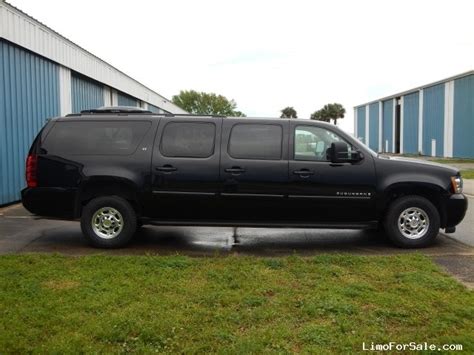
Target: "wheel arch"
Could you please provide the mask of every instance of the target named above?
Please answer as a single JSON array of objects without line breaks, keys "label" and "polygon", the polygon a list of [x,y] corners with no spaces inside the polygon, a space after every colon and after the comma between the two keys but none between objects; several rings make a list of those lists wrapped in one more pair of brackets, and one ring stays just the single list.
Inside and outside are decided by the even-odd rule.
[{"label": "wheel arch", "polygon": [[410,195],[414,195],[423,197],[430,201],[435,206],[439,213],[440,217],[440,226],[445,227],[446,225],[447,215],[443,201],[444,189],[440,186],[436,184],[424,182],[419,182],[408,181],[404,182],[399,182],[389,185],[384,191],[382,200],[379,202],[381,206],[379,218],[383,218],[392,202],[401,197]]},{"label": "wheel arch", "polygon": [[138,186],[132,181],[128,179],[115,177],[98,176],[90,178],[82,183],[79,187],[75,205],[75,217],[78,218],[82,215],[82,209],[91,199],[103,196],[118,196],[128,201],[132,206],[137,214],[140,215],[142,211],[139,196]]}]

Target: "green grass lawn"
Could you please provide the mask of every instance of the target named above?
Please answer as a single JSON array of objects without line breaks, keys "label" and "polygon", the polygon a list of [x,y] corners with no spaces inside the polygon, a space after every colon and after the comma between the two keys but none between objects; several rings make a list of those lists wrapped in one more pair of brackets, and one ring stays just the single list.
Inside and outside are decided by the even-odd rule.
[{"label": "green grass lawn", "polygon": [[148,256],[106,256],[66,257],[51,255],[0,256],[0,353],[50,352],[176,352],[197,353],[214,352],[225,353],[358,352],[362,350],[362,342],[398,342],[461,343],[469,354],[474,352],[474,293],[444,273],[425,256],[412,254],[400,256],[371,256],[325,255],[310,257],[265,258],[234,256],[203,258]]},{"label": "green grass lawn", "polygon": [[[457,158],[452,159],[446,158],[448,159],[434,159],[430,161],[446,164],[451,164],[470,163],[474,163],[474,160],[470,159],[455,159]],[[461,169],[461,174],[464,179],[474,179],[474,169]]]},{"label": "green grass lawn", "polygon": [[468,159],[450,158],[441,158],[437,159],[430,159],[430,161],[447,164],[451,164],[468,163],[474,163],[474,159]]},{"label": "green grass lawn", "polygon": [[461,176],[464,178],[462,179],[474,179],[474,169],[470,169],[466,170],[462,170],[461,172]]}]

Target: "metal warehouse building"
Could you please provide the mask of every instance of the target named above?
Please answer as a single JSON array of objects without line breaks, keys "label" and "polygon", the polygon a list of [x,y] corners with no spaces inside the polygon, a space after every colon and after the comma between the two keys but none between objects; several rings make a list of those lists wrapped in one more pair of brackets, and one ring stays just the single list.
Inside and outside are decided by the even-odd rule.
[{"label": "metal warehouse building", "polygon": [[25,186],[24,177],[24,164],[28,149],[33,139],[48,118],[97,107],[123,105],[141,107],[157,113],[187,113],[171,102],[102,60],[88,52],[21,11],[5,2],[0,1],[0,205],[19,200],[21,189]]},{"label": "metal warehouse building", "polygon": [[356,136],[375,151],[393,153],[408,153],[444,157],[451,157],[474,158],[474,70],[459,75],[361,105],[354,108],[355,128]]}]

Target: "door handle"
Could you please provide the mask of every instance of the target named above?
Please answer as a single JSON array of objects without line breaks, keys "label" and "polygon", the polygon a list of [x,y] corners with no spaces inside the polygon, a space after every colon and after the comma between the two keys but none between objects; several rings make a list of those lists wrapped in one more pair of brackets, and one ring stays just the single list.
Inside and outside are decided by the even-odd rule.
[{"label": "door handle", "polygon": [[156,170],[162,172],[166,173],[170,173],[178,170],[177,169],[177,168],[167,164],[167,165],[162,166],[158,167],[156,167]]},{"label": "door handle", "polygon": [[239,175],[243,173],[245,173],[246,170],[244,168],[238,167],[234,167],[230,168],[227,168],[226,167],[225,172],[230,173],[233,175]]},{"label": "door handle", "polygon": [[300,169],[302,170],[297,170],[293,171],[293,174],[297,175],[303,178],[306,178],[310,176],[310,175],[314,175],[314,172],[308,169]]}]

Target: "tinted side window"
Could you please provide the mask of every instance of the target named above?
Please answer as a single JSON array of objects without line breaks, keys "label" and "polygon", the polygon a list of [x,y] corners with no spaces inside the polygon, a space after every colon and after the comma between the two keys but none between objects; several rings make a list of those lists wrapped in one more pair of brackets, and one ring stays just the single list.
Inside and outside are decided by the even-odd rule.
[{"label": "tinted side window", "polygon": [[263,124],[237,124],[232,128],[228,147],[228,152],[230,156],[236,159],[250,159],[273,160],[280,160],[282,155],[282,139],[283,133],[281,125]]},{"label": "tinted side window", "polygon": [[141,121],[126,122],[122,121],[75,121],[67,122],[64,121],[60,122],[56,122],[48,135],[43,145],[48,154],[91,155],[128,155],[134,153],[138,145],[151,125],[151,122]]},{"label": "tinted side window", "polygon": [[198,122],[180,122],[172,123],[167,123],[163,131],[160,148],[160,152],[167,157],[179,157],[202,158],[210,157],[214,152],[216,126],[212,123]]},{"label": "tinted side window", "polygon": [[[295,128],[294,151],[294,160],[301,160],[328,161],[327,150],[333,142],[345,142],[343,138],[342,138],[332,131],[319,127],[313,126],[298,126]],[[351,145],[346,142],[348,154],[350,153],[352,149]]]}]

